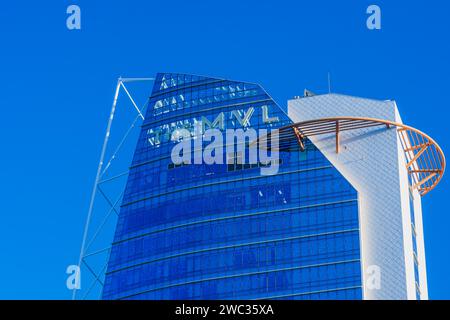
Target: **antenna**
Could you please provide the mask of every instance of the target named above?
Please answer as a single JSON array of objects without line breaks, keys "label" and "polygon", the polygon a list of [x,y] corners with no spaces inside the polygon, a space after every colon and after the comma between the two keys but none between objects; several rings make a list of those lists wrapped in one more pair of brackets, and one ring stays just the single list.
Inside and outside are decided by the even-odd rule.
[{"label": "antenna", "polygon": [[331,93],[331,79],[330,72],[328,72],[328,93]]}]

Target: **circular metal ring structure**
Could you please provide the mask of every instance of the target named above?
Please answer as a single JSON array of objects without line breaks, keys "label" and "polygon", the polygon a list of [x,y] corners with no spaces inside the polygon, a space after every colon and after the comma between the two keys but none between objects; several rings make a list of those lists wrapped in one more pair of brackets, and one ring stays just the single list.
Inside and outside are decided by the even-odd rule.
[{"label": "circular metal ring structure", "polygon": [[[445,157],[439,145],[430,137],[424,133],[412,127],[391,121],[373,118],[353,117],[333,117],[310,120],[292,124],[278,129],[278,150],[281,151],[305,150],[305,139],[313,136],[334,134],[336,142],[336,153],[340,152],[339,143],[339,138],[340,132],[372,127],[383,127],[388,130],[396,128],[404,152],[406,161],[405,165],[409,175],[410,185],[412,190],[417,189],[421,196],[426,194],[435,187],[442,178],[445,170]],[[270,146],[270,140],[271,134],[263,136],[258,139],[260,145]]]}]

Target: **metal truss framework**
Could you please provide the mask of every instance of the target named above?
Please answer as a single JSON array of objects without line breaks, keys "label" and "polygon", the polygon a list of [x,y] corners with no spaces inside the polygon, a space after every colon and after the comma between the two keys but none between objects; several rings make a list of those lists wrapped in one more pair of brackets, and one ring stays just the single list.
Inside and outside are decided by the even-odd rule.
[{"label": "metal truss framework", "polygon": [[[106,271],[111,248],[112,236],[108,247],[99,250],[91,251],[92,245],[96,241],[98,236],[104,229],[106,222],[114,217],[117,217],[119,213],[117,208],[123,195],[123,188],[120,195],[116,198],[112,199],[105,191],[103,187],[105,184],[113,182],[120,178],[128,175],[128,170],[110,177],[106,177],[106,173],[108,173],[113,162],[117,157],[127,139],[139,120],[144,120],[144,110],[149,99],[140,109],[125,85],[132,82],[154,81],[154,78],[122,78],[120,77],[117,82],[113,101],[102,147],[94,183],[90,199],[88,211],[84,228],[78,264],[79,270],[87,270],[93,277],[93,281],[88,287],[82,298],[86,299],[92,290],[97,285],[103,286],[102,277]],[[105,162],[108,145],[110,141],[111,129],[115,114],[119,95],[121,88],[123,90],[133,106],[137,114],[131,124],[118,143],[109,159]],[[96,202],[99,195],[105,200],[109,208],[92,234],[90,232],[94,208]],[[86,258],[106,253],[106,259],[100,270],[95,270],[88,262]],[[72,293],[72,299],[76,299],[78,290],[74,289]]]},{"label": "metal truss framework", "polygon": [[[412,127],[403,124],[381,119],[357,117],[335,117],[331,118],[324,118],[296,123],[280,128],[278,132],[279,138],[279,151],[290,151],[299,148],[301,152],[305,150],[305,140],[309,137],[323,135],[335,135],[336,154],[340,152],[340,132],[372,127],[383,127],[387,129],[396,129],[398,133],[405,156],[406,161],[405,165],[409,175],[410,185],[412,190],[417,189],[420,195],[423,196],[433,189],[442,178],[445,170],[445,157],[439,145],[430,137],[424,133]],[[270,134],[257,139],[265,145],[270,145]]]}]

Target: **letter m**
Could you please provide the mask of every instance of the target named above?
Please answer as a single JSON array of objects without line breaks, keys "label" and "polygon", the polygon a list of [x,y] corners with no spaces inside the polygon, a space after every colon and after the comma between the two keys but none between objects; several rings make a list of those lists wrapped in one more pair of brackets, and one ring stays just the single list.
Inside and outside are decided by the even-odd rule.
[{"label": "letter m", "polygon": [[221,130],[225,129],[224,128],[224,114],[225,113],[221,112],[212,123],[206,118],[207,117],[202,116],[202,131],[203,133],[207,130],[206,129],[207,124],[209,128],[212,129],[217,127],[218,128]]}]

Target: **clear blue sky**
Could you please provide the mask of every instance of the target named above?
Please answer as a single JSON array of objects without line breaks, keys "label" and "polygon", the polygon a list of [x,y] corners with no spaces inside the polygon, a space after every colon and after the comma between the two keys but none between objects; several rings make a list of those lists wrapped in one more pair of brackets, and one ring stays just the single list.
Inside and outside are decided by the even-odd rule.
[{"label": "clear blue sky", "polygon": [[[383,1],[377,0],[331,1],[194,1],[111,1],[74,0],[70,1],[6,1],[0,5],[0,141],[1,145],[0,172],[1,221],[0,226],[0,298],[69,298],[70,294],[65,286],[65,266],[76,263],[90,193],[117,76],[152,76],[159,71],[201,74],[261,83],[283,107],[289,97],[302,94],[304,87],[320,93],[327,91],[327,71],[332,74],[332,91],[371,98],[396,100],[405,123],[416,127],[431,135],[450,156],[449,110],[450,49],[448,16],[450,7],[449,1]],[[423,209],[430,299],[450,299],[450,217],[449,202],[450,178],[448,172],[440,185],[423,199]],[[382,31],[369,31],[366,27],[366,7],[377,3],[382,9]],[[66,8],[70,3],[81,6],[81,31],[69,31],[66,27]]]}]

